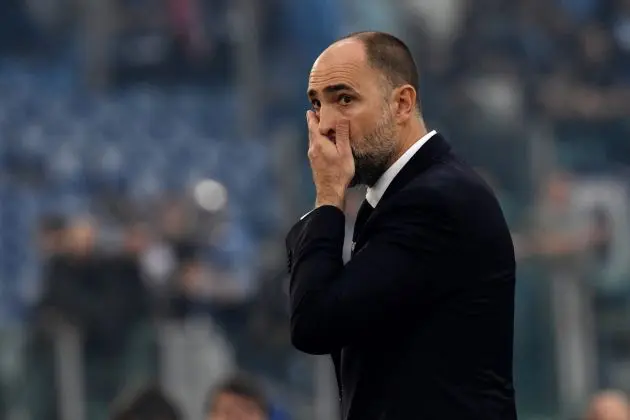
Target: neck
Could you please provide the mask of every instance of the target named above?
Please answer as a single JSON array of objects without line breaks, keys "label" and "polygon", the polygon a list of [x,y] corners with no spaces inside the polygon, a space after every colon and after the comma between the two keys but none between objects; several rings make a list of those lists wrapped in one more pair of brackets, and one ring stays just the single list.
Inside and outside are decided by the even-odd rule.
[{"label": "neck", "polygon": [[410,124],[402,129],[400,134],[401,134],[399,146],[389,165],[390,166],[397,160],[414,144],[428,133],[425,123],[421,117],[416,118]]}]

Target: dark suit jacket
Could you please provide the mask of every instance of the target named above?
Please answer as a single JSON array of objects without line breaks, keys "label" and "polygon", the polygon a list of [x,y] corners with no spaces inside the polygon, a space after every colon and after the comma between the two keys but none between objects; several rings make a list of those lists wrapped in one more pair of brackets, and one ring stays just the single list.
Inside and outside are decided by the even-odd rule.
[{"label": "dark suit jacket", "polygon": [[371,214],[365,203],[359,213],[352,259],[344,266],[342,259],[345,217],[341,210],[330,205],[318,208],[296,224],[287,236],[290,277],[291,338],[295,348],[310,354],[332,354],[340,390],[342,418],[349,420],[515,420],[516,416],[512,369],[515,262],[512,240],[500,207],[492,191],[473,170],[454,156],[445,140],[438,133],[425,144],[395,178]]}]

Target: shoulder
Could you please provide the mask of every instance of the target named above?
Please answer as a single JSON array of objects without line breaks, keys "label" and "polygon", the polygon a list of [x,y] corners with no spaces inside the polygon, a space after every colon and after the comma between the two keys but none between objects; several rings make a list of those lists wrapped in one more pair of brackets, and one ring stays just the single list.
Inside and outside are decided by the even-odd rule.
[{"label": "shoulder", "polygon": [[383,215],[400,218],[404,215],[419,215],[442,223],[460,231],[465,231],[469,233],[477,232],[481,229],[507,231],[507,226],[499,203],[493,191],[480,176],[468,165],[452,155],[448,155],[414,178],[403,188],[394,195],[384,204]]},{"label": "shoulder", "polygon": [[485,182],[471,167],[454,156],[449,154],[436,162],[413,178],[402,188],[393,195],[390,200],[386,200],[388,205],[396,208],[407,207],[428,207],[457,205],[467,201],[469,202],[483,200],[495,201],[494,194],[490,187]]},{"label": "shoulder", "polygon": [[417,201],[424,202],[429,196],[436,205],[461,209],[498,205],[498,201],[491,187],[467,164],[451,154],[438,161],[425,171],[417,175],[401,192],[401,199],[413,202]]}]

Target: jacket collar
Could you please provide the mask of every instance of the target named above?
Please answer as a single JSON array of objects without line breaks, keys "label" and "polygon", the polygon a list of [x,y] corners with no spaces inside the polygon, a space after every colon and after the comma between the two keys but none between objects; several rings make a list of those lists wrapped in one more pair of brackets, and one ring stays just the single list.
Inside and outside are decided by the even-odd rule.
[{"label": "jacket collar", "polygon": [[399,171],[383,194],[379,202],[385,201],[394,194],[402,189],[414,178],[419,174],[425,171],[438,160],[451,150],[450,146],[440,133],[436,133],[421,147],[403,168]]}]

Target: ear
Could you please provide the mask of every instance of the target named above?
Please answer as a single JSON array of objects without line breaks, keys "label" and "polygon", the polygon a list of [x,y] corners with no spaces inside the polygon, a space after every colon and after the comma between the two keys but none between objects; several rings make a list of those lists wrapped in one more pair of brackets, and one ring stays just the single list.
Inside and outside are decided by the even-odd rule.
[{"label": "ear", "polygon": [[400,123],[405,122],[411,118],[415,117],[417,104],[416,102],[417,98],[415,89],[410,85],[404,85],[395,89],[393,93],[394,97],[393,97],[395,109],[395,114],[396,120]]}]

